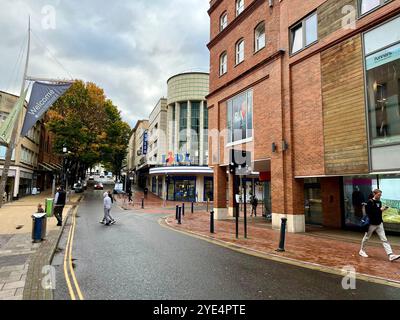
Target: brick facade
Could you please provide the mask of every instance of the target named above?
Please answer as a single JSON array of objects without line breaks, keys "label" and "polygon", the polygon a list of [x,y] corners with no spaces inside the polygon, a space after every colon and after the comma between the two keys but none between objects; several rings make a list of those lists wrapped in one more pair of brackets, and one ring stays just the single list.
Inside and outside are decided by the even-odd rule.
[{"label": "brick facade", "polygon": [[[342,12],[344,6],[354,5],[355,0],[279,0],[274,0],[272,8],[268,0],[245,1],[246,9],[235,19],[235,2],[230,0],[215,0],[210,2],[210,41],[208,45],[210,52],[210,93],[207,99],[210,113],[210,132],[227,130],[227,101],[246,90],[253,90],[253,140],[244,144],[227,147],[227,140],[212,133],[209,137],[209,164],[214,168],[216,208],[233,207],[233,184],[228,182],[230,199],[226,199],[226,190],[218,190],[226,186],[226,175],[227,155],[230,148],[251,150],[253,163],[267,162],[271,172],[271,185],[273,226],[279,227],[279,216],[288,215],[289,231],[304,232],[304,178],[320,176],[323,214],[323,225],[340,229],[342,224],[340,176],[347,174],[362,174],[368,171],[367,137],[361,38],[361,33],[400,13],[400,0],[395,0],[362,17],[355,19],[354,28],[342,27],[348,16]],[[318,15],[318,41],[294,55],[290,54],[290,28],[315,11]],[[254,29],[261,21],[265,21],[266,47],[254,53]],[[235,45],[240,38],[245,40],[244,61],[235,66]],[[338,112],[350,104],[357,110],[348,121],[358,124],[352,127],[342,116],[344,111]],[[227,74],[219,75],[220,56],[224,51],[228,55]],[[228,27],[220,31],[220,16],[225,10],[228,14]],[[271,151],[273,142],[277,147],[276,152]],[[282,149],[282,142],[286,142],[287,150]]]}]

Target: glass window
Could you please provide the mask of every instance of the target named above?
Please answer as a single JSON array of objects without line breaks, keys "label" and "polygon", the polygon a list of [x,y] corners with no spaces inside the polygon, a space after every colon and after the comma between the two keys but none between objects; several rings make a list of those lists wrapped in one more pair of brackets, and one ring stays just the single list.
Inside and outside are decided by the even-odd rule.
[{"label": "glass window", "polygon": [[246,139],[251,138],[253,134],[252,115],[253,104],[252,97],[252,91],[250,90],[231,99],[227,101],[228,130],[229,132],[228,143],[240,141]]},{"label": "glass window", "polygon": [[225,11],[225,14],[224,12],[220,18],[220,31],[224,30],[227,26],[228,22],[227,14]]},{"label": "glass window", "polygon": [[236,0],[236,16],[237,16],[241,13],[243,12],[244,8],[244,0]]},{"label": "glass window", "polygon": [[400,41],[400,17],[383,24],[379,27],[372,30],[365,34],[364,38],[365,50],[365,54],[368,55],[378,50],[396,43]]},{"label": "glass window", "polygon": [[187,142],[187,125],[188,107],[187,103],[180,103],[180,118],[179,125],[180,123],[179,142],[179,151],[185,153],[187,152],[186,148]]},{"label": "glass window", "polygon": [[378,7],[387,3],[392,0],[359,0],[361,1],[360,10],[361,15],[362,15],[369,12]]},{"label": "glass window", "polygon": [[238,41],[236,45],[236,64],[237,64],[241,63],[244,59],[244,40],[242,39]]},{"label": "glass window", "polygon": [[295,53],[317,41],[318,39],[318,20],[317,15],[318,14],[314,13],[307,17],[301,22],[295,26],[291,28],[290,32],[291,40],[291,54]]},{"label": "glass window", "polygon": [[227,71],[227,55],[225,51],[222,55],[221,53],[220,60],[220,75],[222,75],[226,73]]},{"label": "glass window", "polygon": [[382,214],[386,230],[398,232],[400,231],[400,175],[383,175],[381,176],[362,176],[344,177],[343,182],[345,221],[345,225],[348,227],[359,227],[361,219],[365,213],[365,204],[369,199],[373,197],[372,191],[377,188],[383,191],[381,198],[382,204],[387,206],[390,208]]},{"label": "glass window", "polygon": [[193,164],[199,164],[199,160],[200,144],[199,145],[200,137],[200,102],[192,102],[191,107],[191,149],[190,153]]},{"label": "glass window", "polygon": [[[396,143],[400,143],[400,42],[391,46],[366,56],[366,69],[367,87],[368,109],[370,140],[372,146],[378,146]],[[382,33],[380,37],[385,38],[387,33]],[[379,36],[374,29],[374,37]],[[385,26],[381,31],[388,31]],[[369,45],[366,41],[365,46]],[[394,34],[397,31],[393,30]]]},{"label": "glass window", "polygon": [[310,17],[306,19],[305,23],[306,37],[306,46],[307,46],[318,40],[318,33],[317,35],[318,25],[317,14],[315,14]]},{"label": "glass window", "polygon": [[263,22],[256,27],[255,32],[255,51],[257,51],[265,47],[265,23]]},{"label": "glass window", "polygon": [[291,30],[292,38],[291,51],[292,53],[296,53],[297,52],[303,48],[303,28],[301,24]]}]

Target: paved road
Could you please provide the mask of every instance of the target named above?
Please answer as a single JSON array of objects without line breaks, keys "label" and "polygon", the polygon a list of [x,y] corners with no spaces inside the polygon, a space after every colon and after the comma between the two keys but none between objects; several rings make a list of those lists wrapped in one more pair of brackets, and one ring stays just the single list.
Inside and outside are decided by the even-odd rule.
[{"label": "paved road", "polygon": [[[357,290],[343,290],[341,284],[342,278],[337,276],[242,254],[201,240],[184,235],[162,227],[157,222],[162,215],[153,215],[113,208],[113,215],[118,221],[116,225],[109,227],[98,224],[102,214],[102,192],[87,191],[85,199],[79,208],[73,252],[76,266],[75,270],[77,278],[85,299],[152,299],[221,299],[225,300],[246,299],[400,299],[400,290],[392,287],[357,281]],[[57,288],[55,292],[55,299],[69,299],[62,270],[63,251],[54,258],[54,264],[57,269]],[[65,235],[60,247],[65,247]]]}]

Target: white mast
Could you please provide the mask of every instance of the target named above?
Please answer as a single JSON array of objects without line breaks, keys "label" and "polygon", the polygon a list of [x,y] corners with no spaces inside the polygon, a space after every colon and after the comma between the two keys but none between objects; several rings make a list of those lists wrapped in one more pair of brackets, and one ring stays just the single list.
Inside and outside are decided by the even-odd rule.
[{"label": "white mast", "polygon": [[[3,196],[8,176],[9,168],[11,164],[11,160],[12,154],[14,149],[20,121],[20,117],[21,113],[17,115],[17,119],[14,126],[11,137],[9,146],[8,146],[6,154],[5,161],[2,173],[0,185],[0,209],[3,204]],[[28,43],[26,59],[25,68],[23,76],[20,94],[20,97],[22,97],[25,91],[25,86],[28,69],[30,52],[30,30],[31,32],[30,23],[30,17],[29,15],[28,30]],[[17,179],[17,177],[14,178]]]}]

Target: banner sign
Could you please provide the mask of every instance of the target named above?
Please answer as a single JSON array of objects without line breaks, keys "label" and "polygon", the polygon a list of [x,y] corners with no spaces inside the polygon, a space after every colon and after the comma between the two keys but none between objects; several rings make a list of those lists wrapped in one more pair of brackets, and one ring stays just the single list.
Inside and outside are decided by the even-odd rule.
[{"label": "banner sign", "polygon": [[148,131],[146,130],[143,135],[143,150],[142,154],[145,155],[147,155],[148,149]]},{"label": "banner sign", "polygon": [[23,108],[28,89],[26,89],[22,96],[18,98],[18,99],[13,108],[11,112],[6,119],[1,125],[0,130],[0,145],[2,145],[8,147],[10,143],[12,132],[17,120],[19,119],[19,116]]},{"label": "banner sign", "polygon": [[72,83],[66,84],[49,84],[45,83],[35,82],[32,91],[22,131],[20,136],[26,136],[28,132],[43,115],[58,99],[60,97],[71,87]]}]

